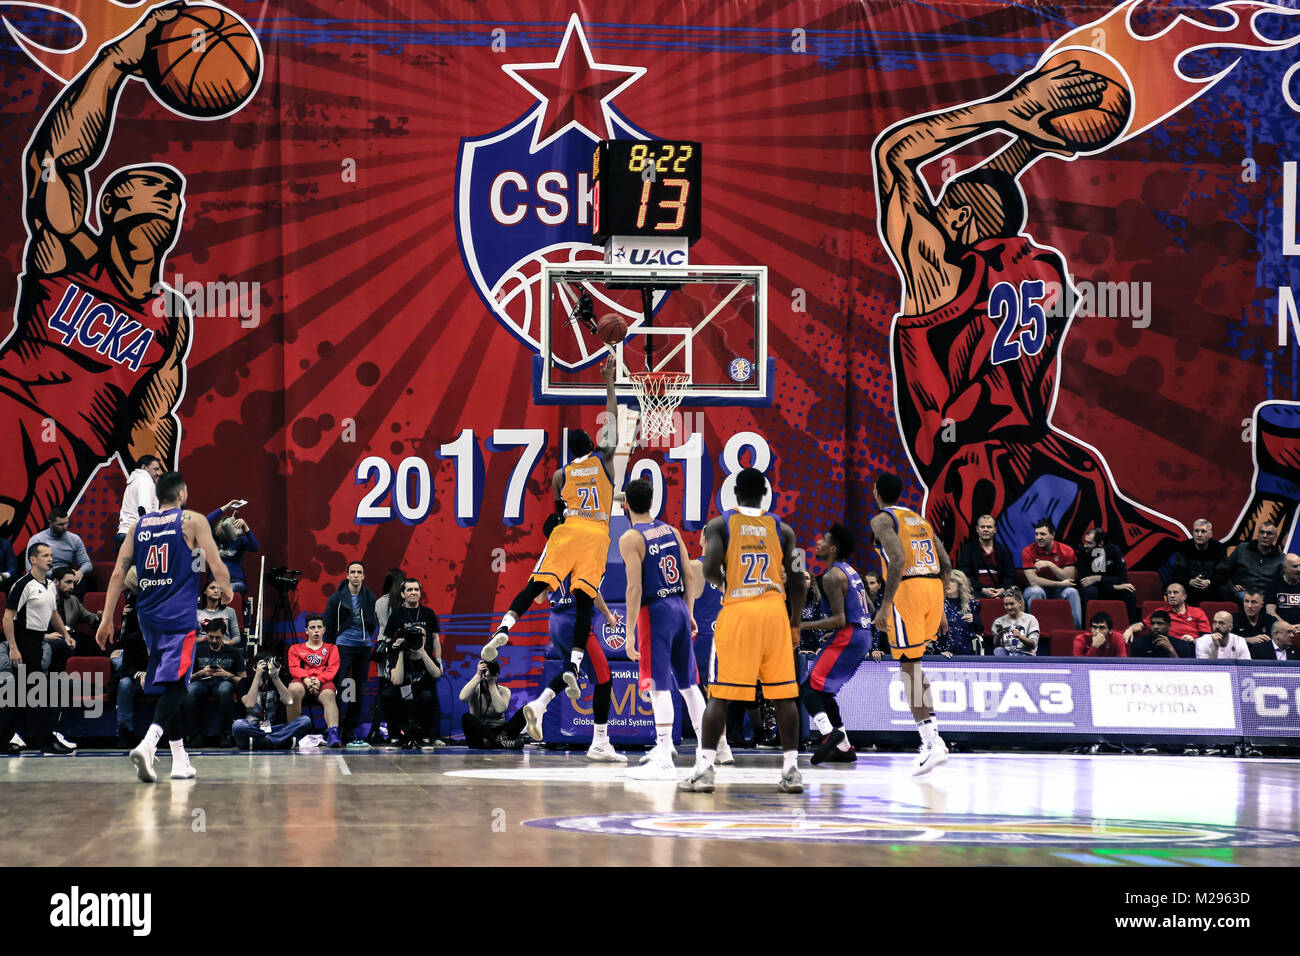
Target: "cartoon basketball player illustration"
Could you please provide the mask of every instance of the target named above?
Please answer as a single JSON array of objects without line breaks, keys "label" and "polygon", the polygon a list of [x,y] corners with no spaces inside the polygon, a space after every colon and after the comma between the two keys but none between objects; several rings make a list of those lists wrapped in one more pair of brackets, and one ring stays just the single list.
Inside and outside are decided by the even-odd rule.
[{"label": "cartoon basketball player illustration", "polygon": [[[1047,478],[1050,496],[1065,505],[1057,522],[1063,541],[1079,540],[1090,525],[1121,533],[1132,565],[1146,558],[1157,545],[1186,537],[1177,524],[1118,495],[1108,469],[1099,453],[1050,425],[1057,387],[1057,358],[1070,317],[1054,300],[1052,289],[1069,298],[1069,275],[1061,255],[1022,234],[1027,206],[1017,175],[1043,153],[1072,154],[1071,143],[1040,120],[1048,113],[1089,110],[1101,106],[1109,80],[1070,61],[1028,75],[1007,91],[989,99],[901,122],[879,136],[874,154],[881,232],[903,280],[903,302],[890,334],[897,416],[914,465],[929,491],[926,514],[947,544],[966,539],[980,514],[1003,515],[1016,503],[1009,496]],[[937,202],[919,173],[921,163],[994,131],[1017,136],[1012,144],[983,163],[950,179]]]},{"label": "cartoon basketball player illustration", "polygon": [[[128,470],[144,454],[157,456],[168,469],[176,469],[181,428],[175,412],[185,387],[185,361],[191,341],[191,317],[186,299],[161,281],[166,256],[178,238],[184,208],[185,178],[166,164],[133,165],[108,174],[94,204],[99,230],[91,225],[89,174],[106,152],[121,91],[131,76],[155,82],[162,61],[173,78],[181,75],[172,62],[188,55],[190,74],[221,67],[206,49],[189,56],[191,21],[198,39],[211,22],[227,32],[225,10],[172,3],[150,9],[129,31],[103,46],[49,107],[29,142],[25,158],[25,223],[28,233],[12,331],[0,346],[0,445],[7,463],[0,471],[0,536],[23,537],[43,528],[50,508],[75,503],[98,467],[117,456]],[[181,101],[160,83],[162,101],[195,118],[209,118],[232,102]],[[246,76],[241,86],[221,87],[246,99],[253,88]]]}]

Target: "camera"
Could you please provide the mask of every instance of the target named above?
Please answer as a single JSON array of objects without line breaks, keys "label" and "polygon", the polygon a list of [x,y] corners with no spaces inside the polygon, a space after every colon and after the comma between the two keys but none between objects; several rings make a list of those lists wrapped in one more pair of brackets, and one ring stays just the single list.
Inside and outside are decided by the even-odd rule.
[{"label": "camera", "polygon": [[499,675],[500,669],[500,664],[499,660],[494,660],[483,662],[485,665],[484,671],[486,676],[493,678],[495,678]]},{"label": "camera", "polygon": [[424,645],[424,636],[420,625],[412,624],[406,624],[398,628],[394,636],[404,640],[404,649],[409,652],[419,651]]},{"label": "camera", "polygon": [[303,572],[299,570],[295,570],[282,566],[272,567],[268,573],[268,579],[271,585],[283,591],[293,590],[297,587]]}]

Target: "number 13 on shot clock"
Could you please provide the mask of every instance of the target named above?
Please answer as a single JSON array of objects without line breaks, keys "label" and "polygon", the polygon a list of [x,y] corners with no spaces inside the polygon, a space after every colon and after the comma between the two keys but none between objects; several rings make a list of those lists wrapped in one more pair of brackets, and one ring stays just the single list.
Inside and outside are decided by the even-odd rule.
[{"label": "number 13 on shot clock", "polygon": [[701,145],[697,142],[623,139],[600,142],[593,156],[593,241],[598,245],[613,236],[683,238],[693,242],[701,236]]}]

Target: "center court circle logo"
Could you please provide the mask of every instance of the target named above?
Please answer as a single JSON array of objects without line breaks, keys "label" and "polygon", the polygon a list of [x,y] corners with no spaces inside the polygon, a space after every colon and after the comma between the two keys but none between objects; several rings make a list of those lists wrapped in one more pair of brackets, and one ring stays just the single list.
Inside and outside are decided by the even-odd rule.
[{"label": "center court circle logo", "polygon": [[692,839],[875,844],[915,843],[956,845],[1205,847],[1210,846],[1245,847],[1300,845],[1300,835],[1279,831],[1217,825],[1068,818],[950,814],[782,813],[760,812],[696,812],[692,813],[630,813],[544,818],[523,822],[528,827],[594,834],[669,837]]}]

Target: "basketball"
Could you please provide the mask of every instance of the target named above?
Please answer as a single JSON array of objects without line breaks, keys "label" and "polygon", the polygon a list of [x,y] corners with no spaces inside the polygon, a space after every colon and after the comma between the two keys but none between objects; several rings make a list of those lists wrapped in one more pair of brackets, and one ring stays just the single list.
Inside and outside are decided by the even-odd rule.
[{"label": "basketball", "polygon": [[1080,110],[1063,107],[1048,114],[1042,121],[1068,143],[1070,148],[1078,152],[1092,152],[1102,149],[1116,140],[1126,127],[1131,113],[1131,97],[1129,88],[1115,62],[1098,51],[1073,48],[1060,51],[1047,59],[1039,69],[1047,70],[1072,61],[1077,62],[1080,69],[1099,75],[1107,81],[1101,104],[1095,107]]},{"label": "basketball", "polygon": [[197,118],[211,118],[231,113],[247,101],[258,85],[262,68],[257,44],[246,25],[230,12],[209,5],[193,5],[185,8],[172,20],[162,25],[144,63],[145,78],[157,98],[165,105],[179,113]]},{"label": "basketball", "polygon": [[628,327],[626,322],[620,317],[614,314],[607,314],[600,319],[597,326],[597,331],[600,338],[609,345],[614,345],[622,341],[626,336]]}]

